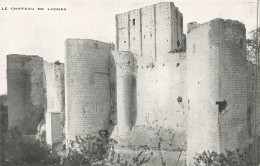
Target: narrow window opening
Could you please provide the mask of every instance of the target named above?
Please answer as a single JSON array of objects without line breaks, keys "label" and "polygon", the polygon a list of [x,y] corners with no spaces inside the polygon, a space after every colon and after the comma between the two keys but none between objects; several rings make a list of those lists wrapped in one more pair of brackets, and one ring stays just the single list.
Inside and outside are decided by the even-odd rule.
[{"label": "narrow window opening", "polygon": [[193,44],[192,51],[194,54],[196,51],[196,44]]},{"label": "narrow window opening", "polygon": [[242,50],[243,46],[243,41],[241,37],[240,39],[240,47]]},{"label": "narrow window opening", "polygon": [[135,26],[135,19],[133,19],[133,26]]},{"label": "narrow window opening", "polygon": [[126,43],[126,41],[123,42]]},{"label": "narrow window opening", "polygon": [[179,96],[177,99],[178,104],[179,103],[182,103],[183,100],[182,97]]},{"label": "narrow window opening", "polygon": [[178,63],[177,62],[176,67],[179,67],[180,65],[180,63]]},{"label": "narrow window opening", "polygon": [[177,47],[181,46],[180,45],[179,39],[177,42]]},{"label": "narrow window opening", "polygon": [[144,38],[145,40],[145,36],[144,34]]},{"label": "narrow window opening", "polygon": [[225,101],[217,101],[216,103],[219,107],[219,114],[220,114],[224,111],[225,111],[228,106],[228,105],[227,101],[223,100]]}]

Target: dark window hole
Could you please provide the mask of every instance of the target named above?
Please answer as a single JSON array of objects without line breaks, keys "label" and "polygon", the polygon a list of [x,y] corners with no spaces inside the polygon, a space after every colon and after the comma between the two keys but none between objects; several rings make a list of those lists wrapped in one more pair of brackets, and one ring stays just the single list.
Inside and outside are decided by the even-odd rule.
[{"label": "dark window hole", "polygon": [[225,101],[217,101],[216,103],[219,107],[219,114],[220,114],[225,110],[227,110],[225,109],[229,106],[228,105],[227,101],[223,100]]},{"label": "dark window hole", "polygon": [[177,99],[178,104],[179,103],[182,103],[183,100],[182,97],[179,96]]},{"label": "dark window hole", "polygon": [[196,51],[196,44],[193,44],[192,51],[194,54]]},{"label": "dark window hole", "polygon": [[181,46],[180,45],[179,39],[177,42],[177,47]]},{"label": "dark window hole", "polygon": [[243,40],[244,39],[240,38],[240,47],[242,50],[243,46]]},{"label": "dark window hole", "polygon": [[98,43],[93,43],[93,44],[95,47],[95,49],[99,49]]}]

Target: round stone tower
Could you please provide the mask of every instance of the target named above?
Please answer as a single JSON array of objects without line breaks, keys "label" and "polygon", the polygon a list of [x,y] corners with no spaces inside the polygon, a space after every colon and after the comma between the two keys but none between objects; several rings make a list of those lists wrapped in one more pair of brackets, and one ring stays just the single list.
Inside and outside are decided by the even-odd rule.
[{"label": "round stone tower", "polygon": [[66,39],[66,53],[65,76],[65,126],[66,140],[73,140],[77,136],[95,135],[101,130],[108,129],[110,114],[110,78],[109,69],[111,44],[109,44],[93,40],[85,39]]},{"label": "round stone tower", "polygon": [[135,86],[134,69],[134,57],[133,53],[126,51],[122,51],[120,52],[113,52],[114,57],[116,66],[116,70],[117,100],[117,106],[118,114],[117,112],[118,129],[118,133],[120,137],[124,137],[128,135],[131,130],[133,121],[134,103],[134,90]]},{"label": "round stone tower", "polygon": [[187,152],[187,157],[188,163],[192,163],[196,153],[200,153],[207,150],[212,151],[223,152],[226,150],[233,150],[247,145],[248,136],[247,121],[247,88],[246,66],[245,27],[243,24],[237,21],[219,19],[215,19],[207,23],[200,25],[196,24],[196,26],[189,30],[187,41],[188,73],[188,94],[189,104],[188,121]]}]

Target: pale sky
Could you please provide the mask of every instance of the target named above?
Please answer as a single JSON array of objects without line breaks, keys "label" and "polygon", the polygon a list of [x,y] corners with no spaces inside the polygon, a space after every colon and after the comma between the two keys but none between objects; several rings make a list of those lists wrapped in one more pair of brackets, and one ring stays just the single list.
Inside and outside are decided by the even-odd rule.
[{"label": "pale sky", "polygon": [[[0,94],[6,93],[6,55],[12,54],[38,55],[50,62],[57,60],[64,62],[65,51],[64,42],[66,38],[86,38],[115,43],[115,14],[117,14],[157,3],[163,1],[157,0],[25,0],[21,1],[17,0],[0,0]],[[184,32],[186,35],[187,23],[194,21],[201,23],[209,21],[215,18],[220,18],[237,20],[244,23],[248,32],[256,28],[257,0],[175,0],[174,3],[183,14],[184,20]],[[35,8],[42,7],[46,9],[43,11],[14,11],[9,9],[12,7],[33,7]],[[67,12],[47,11],[47,7],[52,8],[67,8]],[[1,10],[6,7],[10,10]]]}]

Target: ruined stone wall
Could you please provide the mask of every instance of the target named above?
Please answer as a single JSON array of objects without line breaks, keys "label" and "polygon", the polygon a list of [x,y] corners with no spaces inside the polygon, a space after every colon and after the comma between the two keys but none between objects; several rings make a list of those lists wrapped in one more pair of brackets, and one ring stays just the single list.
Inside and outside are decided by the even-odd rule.
[{"label": "ruined stone wall", "polygon": [[63,132],[62,123],[63,118],[61,113],[57,112],[47,112],[45,118],[46,116],[46,142],[53,147],[59,143],[61,143],[64,139],[64,137],[62,133]]},{"label": "ruined stone wall", "polygon": [[[117,51],[130,51],[134,53],[136,60],[135,64],[136,86],[136,91],[135,100],[136,105],[133,117],[133,127],[128,140],[124,144],[124,146],[146,147],[147,146],[156,150],[163,151],[164,154],[170,151],[177,156],[181,153],[181,161],[186,147],[186,108],[187,103],[186,58],[186,54],[182,53],[174,53],[184,50],[184,45],[183,24],[182,15],[173,3],[166,2],[148,6],[125,13],[116,16],[117,36]],[[164,158],[170,162],[176,162],[178,156],[174,159]]]},{"label": "ruined stone wall", "polygon": [[65,78],[65,100],[66,106],[65,117],[66,139],[73,139],[77,136],[85,136],[88,134],[95,134],[102,129],[108,129],[110,113],[110,72],[110,53],[112,46],[109,44],[93,40],[73,39],[66,39],[66,55]]},{"label": "ruined stone wall", "polygon": [[46,101],[47,107],[46,105],[47,110],[45,115],[46,121],[46,142],[50,145],[56,144],[62,142],[63,140],[64,135],[63,134],[63,130],[62,126],[64,125],[65,121],[65,99],[64,78],[64,64],[58,63],[60,62],[54,63],[52,63],[44,62],[45,75],[46,83],[46,91],[47,103]]},{"label": "ruined stone wall", "polygon": [[0,164],[2,165],[4,163],[5,159],[5,148],[4,150],[5,142],[5,137],[7,133],[8,129],[8,114],[7,99],[7,95],[0,95]]},{"label": "ruined stone wall", "polygon": [[146,126],[157,126],[174,129],[179,132],[182,132],[186,130],[186,112],[185,112],[187,100],[187,96],[186,65],[186,55],[182,53],[170,53],[167,55],[165,55],[165,60],[160,62],[156,62],[149,66],[138,66],[137,73],[137,114],[136,125],[139,126],[145,125]]},{"label": "ruined stone wall", "polygon": [[[163,57],[165,57],[164,61],[158,61],[150,65],[144,66],[138,66],[137,71],[137,87],[136,91],[137,103],[137,111],[132,132],[130,137],[132,146],[143,147],[147,146],[153,149],[156,149],[163,152],[155,152],[158,154],[163,153],[164,160],[170,163],[173,162],[173,163],[177,162],[178,157],[176,156],[180,155],[180,165],[183,164],[186,147],[187,111],[187,78],[186,53],[169,53]],[[168,158],[166,154],[172,154],[176,158]]]},{"label": "ruined stone wall", "polygon": [[245,145],[244,141],[248,139],[247,118],[247,87],[245,47],[245,29],[243,24],[236,21],[216,19],[202,25],[197,25],[188,31],[187,41],[188,73],[188,95],[189,105],[188,120],[187,157],[188,163],[192,161],[195,154],[209,149],[211,151],[223,152],[224,149],[233,150]]},{"label": "ruined stone wall", "polygon": [[110,97],[111,108],[109,124],[109,133],[111,136],[112,132],[114,136],[111,137],[113,137],[118,135],[117,130],[117,97],[117,89],[116,87],[117,83],[116,66],[114,58],[114,56],[110,56],[110,91],[111,99]]},{"label": "ruined stone wall", "polygon": [[[250,136],[251,134],[252,136],[255,132],[255,123],[256,125],[256,132],[260,137],[260,125],[258,125],[260,122],[260,113],[258,110],[260,110],[260,100],[259,102],[260,96],[260,90],[259,92],[260,86],[259,82],[260,76],[260,67],[250,62],[247,62],[247,88],[248,102],[247,107],[248,105],[247,111],[248,109],[248,117],[251,122],[249,128],[251,128]],[[255,110],[257,110],[256,114],[256,122],[254,122],[255,118]],[[258,83],[257,81],[258,78]],[[258,73],[257,71],[258,69]]]},{"label": "ruined stone wall", "polygon": [[43,59],[37,56],[13,55],[7,55],[7,72],[8,104],[9,114],[8,112],[9,124],[9,128],[17,126],[22,133],[26,135],[32,135],[36,134],[38,125],[44,117],[44,107],[45,103],[44,86],[44,74]]},{"label": "ruined stone wall", "polygon": [[[124,114],[122,106],[129,106],[128,98],[130,94],[134,92],[134,98],[130,103],[134,102],[136,105],[133,110],[132,115],[132,120],[133,126],[131,131],[123,141],[120,137],[118,152],[119,151],[126,154],[130,152],[133,147],[141,148],[146,147],[154,150],[146,151],[148,149],[142,149],[148,153],[153,153],[157,155],[152,156],[151,161],[155,162],[155,160],[162,158],[167,163],[177,163],[179,159],[179,164],[181,165],[185,163],[186,140],[186,116],[187,102],[186,57],[186,53],[170,53],[164,57],[166,57],[165,61],[154,63],[153,66],[144,67],[134,66],[134,74],[135,76],[137,71],[137,89],[129,82],[124,84],[117,84],[117,97],[120,95],[121,99],[117,98],[118,123],[117,124],[116,131],[120,126],[120,116],[127,117],[128,114]],[[117,79],[124,81],[126,76],[121,76],[123,69],[118,70],[117,68],[116,73]],[[128,91],[129,88],[133,89],[131,93],[121,93]],[[176,157],[169,157],[169,154]],[[123,122],[128,122],[123,119],[122,117]],[[120,101],[124,99],[124,103]],[[128,88],[123,86],[128,85]],[[162,162],[158,161],[157,164]],[[153,164],[150,161],[149,164]]]},{"label": "ruined stone wall", "polygon": [[122,51],[131,50],[136,56],[137,61],[136,66],[136,77],[137,81],[136,93],[137,111],[133,124],[137,126],[144,126],[149,127],[153,126],[170,128],[182,133],[185,131],[186,123],[185,102],[187,102],[186,91],[186,58],[185,54],[173,54],[173,52],[184,47],[182,15],[173,3],[164,2],[131,11],[127,13],[120,14],[116,16],[117,34],[117,50]]},{"label": "ruined stone wall", "polygon": [[247,72],[246,49],[246,30],[244,24],[237,21],[225,20],[217,19],[212,22],[212,32],[208,35],[212,35],[211,44],[218,45],[219,65],[219,101],[224,101],[228,102],[224,111],[220,112],[219,117],[220,141],[220,151],[224,153],[225,149],[234,150],[237,148],[244,147],[248,145],[248,139],[247,116]]},{"label": "ruined stone wall", "polygon": [[[258,161],[260,161],[260,114],[259,109],[260,111],[260,83],[259,85],[260,77],[260,67],[248,61],[247,66],[247,93],[248,97],[247,112],[248,127],[249,131],[249,135],[252,139],[255,148],[254,149],[254,153],[257,157]],[[252,138],[256,138],[255,140]]]},{"label": "ruined stone wall", "polygon": [[65,106],[64,78],[64,64],[59,63],[59,64],[45,62],[44,64],[44,68],[46,77],[46,87],[47,107],[47,112],[64,112]]},{"label": "ruined stone wall", "polygon": [[132,51],[133,53],[138,55],[139,60],[146,64],[153,62],[157,59],[163,59],[166,54],[171,51],[174,52],[177,50],[184,48],[183,29],[183,17],[182,15],[172,2],[164,2],[153,5],[147,6],[143,8],[134,10],[126,13],[116,15],[116,21],[117,39],[116,37],[117,49],[119,51]]}]

